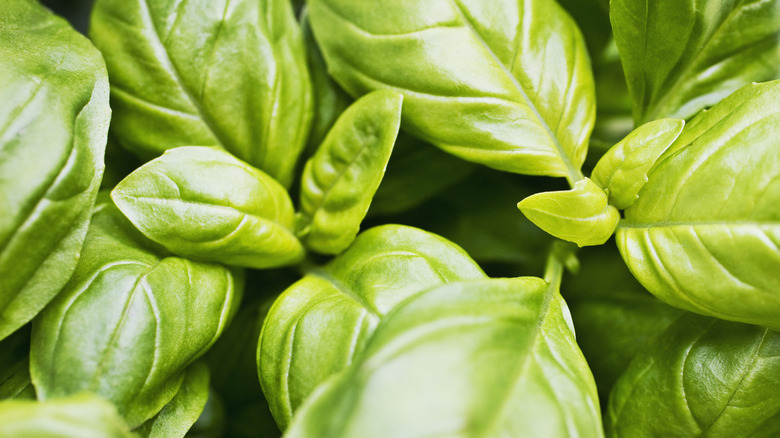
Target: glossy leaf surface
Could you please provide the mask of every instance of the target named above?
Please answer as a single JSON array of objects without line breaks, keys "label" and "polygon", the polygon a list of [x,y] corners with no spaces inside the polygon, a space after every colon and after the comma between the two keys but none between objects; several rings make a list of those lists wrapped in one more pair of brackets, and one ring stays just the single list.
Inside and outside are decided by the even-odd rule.
[{"label": "glossy leaf surface", "polygon": [[595,110],[593,80],[586,49],[576,24],[556,3],[544,0],[504,0],[488,4],[477,0],[387,1],[367,3],[361,0],[317,0],[309,2],[311,24],[332,75],[352,95],[359,96],[376,89],[392,89],[405,95],[403,125],[409,132],[462,158],[507,171],[538,175],[565,176],[573,182],[579,179],[579,169],[585,157]]},{"label": "glossy leaf surface", "polygon": [[159,412],[178,392],[185,368],[210,347],[225,327],[241,292],[240,278],[221,265],[199,263],[175,257],[168,257],[151,242],[141,236],[111,203],[102,203],[96,208],[79,265],[67,286],[36,320],[33,328],[30,371],[39,399],[45,400],[86,391],[94,392],[113,402],[131,427],[136,427]]},{"label": "glossy leaf surface", "polygon": [[610,437],[652,436],[763,437],[775,436],[780,428],[780,383],[777,378],[780,367],[780,334],[764,328],[703,317],[689,313],[667,328],[653,344],[642,349],[613,388],[606,420]]},{"label": "glossy leaf surface", "polygon": [[197,362],[187,369],[185,376],[175,397],[154,417],[134,431],[144,438],[180,438],[184,437],[199,417],[204,409],[209,393],[209,371],[205,363]]},{"label": "glossy leaf surface", "polygon": [[564,240],[573,242],[580,246],[602,245],[614,232],[621,215],[614,206],[608,204],[607,194],[591,180],[586,178],[577,182],[571,190],[538,193],[530,196],[518,203],[518,207],[527,218],[542,229],[554,236]]},{"label": "glossy leaf surface", "polygon": [[83,243],[103,170],[103,158],[110,115],[107,74],[100,53],[65,21],[34,2],[25,0],[7,0],[0,10],[0,132],[0,340],[31,320],[62,288],[73,272]]},{"label": "glossy leaf surface", "polygon": [[613,0],[610,5],[610,17],[634,104],[634,118],[641,123],[664,117],[689,118],[702,109],[713,105],[740,87],[755,81],[765,81],[780,78],[780,2],[773,0],[697,0],[672,1]]},{"label": "glossy leaf surface", "polygon": [[112,104],[115,112],[112,128],[122,145],[147,160],[172,147],[191,145],[220,146],[287,185],[291,182],[297,158],[306,142],[311,114],[311,90],[301,34],[288,0],[188,1],[100,0],[95,3],[90,26],[90,36],[105,57],[111,80]]},{"label": "glossy leaf surface", "polygon": [[542,436],[546,437],[603,436],[595,386],[566,319],[565,302],[543,279],[527,277],[453,283],[435,288],[411,298],[388,315],[378,326],[374,335],[349,368],[326,383],[303,405],[288,431],[286,437],[433,437]]},{"label": "glossy leaf surface", "polygon": [[716,106],[692,120],[648,175],[648,180],[634,205],[626,211],[616,236],[621,254],[634,275],[650,292],[670,304],[688,310],[725,319],[780,328],[780,277],[776,276],[780,269],[780,176],[780,81],[746,86]]},{"label": "glossy leaf surface", "polygon": [[132,438],[137,436],[129,431],[128,427],[117,413],[116,409],[107,401],[91,394],[80,394],[74,396],[41,402],[30,400],[0,401],[0,436],[19,438],[70,438],[74,437],[93,438]]},{"label": "glossy leaf surface", "polygon": [[604,154],[597,164],[593,171],[592,178],[596,184],[608,192],[610,204],[621,210],[630,207],[638,196],[639,191],[647,181],[647,173],[652,168],[656,161],[675,140],[680,135],[685,123],[682,119],[662,119],[644,124],[633,131]]},{"label": "glossy leaf surface", "polygon": [[321,253],[337,254],[344,250],[354,239],[367,212],[374,194],[380,184],[393,148],[400,124],[403,96],[395,92],[382,90],[371,93],[359,99],[340,116],[313,157],[307,162],[303,172],[301,186],[300,215],[296,222],[299,237],[307,247]]},{"label": "glossy leaf surface", "polygon": [[395,225],[387,225],[370,229],[358,236],[352,246],[321,270],[315,270],[286,290],[276,301],[266,318],[258,350],[258,362],[260,378],[272,412],[280,427],[284,428],[295,410],[320,383],[352,362],[353,356],[360,351],[382,317],[405,299],[431,287],[458,280],[486,278],[480,268],[461,248],[438,236],[413,228]]},{"label": "glossy leaf surface", "polygon": [[150,239],[162,245],[175,254],[193,259],[256,268],[278,267],[298,262],[303,256],[303,247],[293,233],[294,212],[292,202],[285,188],[268,175],[237,159],[230,154],[215,148],[201,147],[182,147],[169,150],[162,156],[142,166],[117,185],[111,195],[116,204],[135,226]]}]

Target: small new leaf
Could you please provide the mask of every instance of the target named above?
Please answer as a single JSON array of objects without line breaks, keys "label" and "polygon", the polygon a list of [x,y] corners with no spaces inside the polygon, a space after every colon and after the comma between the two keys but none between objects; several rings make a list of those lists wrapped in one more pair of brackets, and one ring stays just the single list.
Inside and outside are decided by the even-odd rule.
[{"label": "small new leaf", "polygon": [[598,162],[593,171],[591,179],[598,185],[607,191],[610,204],[621,210],[630,207],[637,198],[639,191],[647,181],[647,174],[657,160],[677,138],[683,130],[685,122],[679,119],[663,119],[647,123],[637,128],[606,152]]},{"label": "small new leaf", "polygon": [[617,209],[608,203],[608,195],[590,179],[586,178],[577,182],[571,190],[538,193],[530,196],[518,203],[518,207],[525,216],[535,224],[548,233],[558,238],[575,243],[580,246],[602,245],[612,235],[620,219],[620,215]]},{"label": "small new leaf", "polygon": [[302,175],[300,213],[297,223],[298,235],[308,248],[324,254],[337,254],[346,249],[355,238],[373,197],[384,175],[400,125],[403,95],[390,91],[380,90],[369,94],[358,100],[341,115],[313,157],[307,162]]}]

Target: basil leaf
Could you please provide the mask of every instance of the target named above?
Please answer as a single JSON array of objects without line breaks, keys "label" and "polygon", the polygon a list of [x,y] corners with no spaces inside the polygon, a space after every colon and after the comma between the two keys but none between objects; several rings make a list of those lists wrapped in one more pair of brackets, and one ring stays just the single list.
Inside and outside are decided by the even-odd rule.
[{"label": "basil leaf", "polygon": [[[284,429],[297,408],[316,386],[349,364],[370,336],[380,319],[403,300],[433,286],[459,280],[486,278],[480,268],[462,249],[441,237],[413,228],[396,225],[387,225],[364,231],[347,250],[322,269],[313,271],[291,286],[277,299],[266,318],[258,347],[258,364],[260,380],[277,424]],[[329,341],[323,342],[324,333]]]},{"label": "basil leaf", "polygon": [[404,94],[403,124],[409,132],[459,157],[501,170],[537,175],[565,176],[573,183],[581,178],[580,167],[585,157],[595,111],[593,79],[585,46],[576,24],[557,3],[545,0],[505,0],[488,5],[479,1],[448,0],[367,2],[360,0],[314,0],[309,2],[311,24],[331,73],[350,94],[358,96],[379,88],[391,89]]},{"label": "basil leaf", "polygon": [[0,370],[0,400],[13,399],[24,399],[35,400],[36,396],[35,389],[32,385],[29,372],[29,360],[25,357],[13,365],[7,368]]},{"label": "basil leaf", "polygon": [[99,0],[94,4],[89,35],[105,57],[111,79],[112,106],[115,110],[111,128],[122,145],[148,160],[169,148],[187,145],[220,146],[287,185],[291,182],[297,158],[306,142],[311,116],[311,90],[301,34],[288,0],[236,1],[222,4],[204,0],[184,2],[153,2],[146,0]]},{"label": "basil leaf", "polygon": [[60,438],[83,437],[118,438],[132,438],[137,436],[130,432],[127,426],[117,414],[116,409],[107,401],[91,394],[80,394],[69,397],[41,402],[30,400],[22,400],[0,401],[0,436],[20,438]]},{"label": "basil leaf", "polygon": [[619,209],[625,209],[631,206],[638,197],[638,193],[647,180],[647,173],[667,148],[675,141],[682,131],[685,121],[677,119],[663,119],[647,123],[637,128],[614,146],[601,158],[593,170],[592,179],[600,187],[606,190],[609,195],[609,203]]},{"label": "basil leaf", "polygon": [[526,198],[517,204],[522,213],[535,224],[552,235],[561,239],[573,242],[580,246],[600,245],[605,243],[613,233],[620,218],[620,214],[614,206],[608,204],[608,199],[605,192],[589,179],[585,178],[577,182],[571,190],[545,192],[537,193]]},{"label": "basil leaf", "polygon": [[409,299],[382,320],[371,339],[347,369],[323,385],[301,408],[287,432],[287,437],[432,437],[538,436],[542,437],[603,436],[595,386],[566,319],[565,302],[542,278],[525,278],[466,281],[440,286]]},{"label": "basil leaf", "polygon": [[664,117],[689,118],[702,109],[713,105],[740,87],[755,81],[765,81],[779,78],[780,52],[780,5],[775,1],[753,0],[696,0],[674,1],[614,0],[610,3],[610,15],[613,29],[634,104],[634,117],[637,124]]},{"label": "basil leaf", "polygon": [[687,313],[663,332],[656,342],[640,351],[613,389],[606,418],[609,436],[691,436],[738,437],[775,436],[780,427],[780,383],[777,378],[780,367],[780,334],[764,328],[722,321]]},{"label": "basil leaf", "polygon": [[376,91],[359,99],[340,116],[320,147],[304,167],[301,184],[300,215],[296,224],[298,235],[307,247],[320,253],[337,254],[344,250],[354,239],[367,212],[374,194],[379,186],[385,171],[399,129],[403,96],[391,91]]},{"label": "basil leaf", "polygon": [[0,12],[0,85],[0,217],[0,341],[32,319],[61,289],[73,273],[86,232],[103,170],[103,158],[110,115],[107,74],[100,54],[89,41],[35,1],[9,0],[4,2]]},{"label": "basil leaf", "polygon": [[719,318],[779,328],[780,302],[776,293],[780,288],[780,249],[780,157],[777,140],[780,136],[780,81],[744,87],[708,111],[692,120],[649,173],[647,183],[639,193],[639,198],[625,213],[626,218],[618,228],[616,238],[621,254],[634,275],[654,295],[676,307]]},{"label": "basil leaf", "polygon": [[184,379],[175,397],[154,417],[135,430],[140,436],[148,438],[183,438],[198,419],[206,404],[209,393],[209,371],[205,363],[197,362],[187,369]]},{"label": "basil leaf", "polygon": [[79,264],[70,283],[33,323],[30,372],[40,400],[45,400],[89,390],[113,402],[131,427],[137,427],[157,413],[175,396],[181,384],[185,368],[207,350],[226,326],[241,293],[241,279],[220,265],[198,263],[161,254],[141,236],[113,205],[102,202],[96,209]]},{"label": "basil leaf", "polygon": [[205,147],[182,147],[168,150],[165,154],[139,168],[117,185],[111,195],[117,206],[144,235],[162,245],[175,254],[196,260],[219,262],[231,265],[258,268],[268,268],[298,263],[304,256],[303,247],[293,233],[294,212],[291,200],[285,188],[268,175],[218,149]]}]

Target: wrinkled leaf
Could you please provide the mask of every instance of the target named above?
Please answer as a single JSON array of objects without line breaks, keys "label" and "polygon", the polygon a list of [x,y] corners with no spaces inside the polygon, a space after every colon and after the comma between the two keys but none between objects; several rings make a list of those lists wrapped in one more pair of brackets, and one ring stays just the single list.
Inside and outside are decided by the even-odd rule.
[{"label": "wrinkled leaf", "polygon": [[679,119],[662,119],[647,123],[637,128],[614,146],[600,159],[593,171],[592,178],[597,185],[606,190],[609,195],[609,203],[619,209],[625,209],[631,206],[638,196],[638,192],[647,181],[647,174],[657,160],[682,132],[685,122]]},{"label": "wrinkled leaf", "polygon": [[22,400],[0,401],[0,436],[19,438],[132,438],[137,436],[129,431],[128,427],[118,415],[115,407],[105,400],[91,394],[80,394],[69,397],[39,402],[32,400]]},{"label": "wrinkled leaf", "polygon": [[183,438],[198,419],[205,406],[209,393],[209,371],[205,363],[197,362],[188,368],[177,394],[159,413],[135,430],[140,436],[148,438]]},{"label": "wrinkled leaf", "polygon": [[297,159],[306,142],[311,114],[311,90],[301,34],[288,0],[155,2],[144,0],[97,0],[92,14],[90,36],[105,57],[111,80],[112,106],[115,112],[111,128],[123,146],[145,159],[153,158],[169,148],[188,145],[220,146],[287,185],[291,182]]},{"label": "wrinkled leaf", "polygon": [[434,0],[422,2],[416,0],[371,2],[360,0],[314,0],[309,2],[311,24],[331,73],[350,95],[359,96],[376,89],[391,89],[404,94],[403,123],[409,132],[459,157],[507,171],[537,175],[564,176],[573,182],[579,179],[595,112],[593,80],[586,49],[576,24],[556,2],[545,0],[505,0],[489,3],[473,0]]},{"label": "wrinkled leaf", "polygon": [[285,188],[268,175],[218,149],[205,147],[182,147],[168,150],[165,154],[139,168],[117,185],[111,195],[117,206],[144,235],[162,245],[175,254],[193,259],[256,268],[267,268],[288,265],[300,261],[304,255],[303,248],[293,233],[294,212],[292,202]]},{"label": "wrinkled leaf", "polygon": [[543,279],[527,277],[462,282],[441,286],[413,297],[387,315],[350,367],[323,385],[302,407],[288,430],[287,437],[434,437],[538,436],[542,437],[603,436],[595,385],[565,316],[565,302]]},{"label": "wrinkled leaf", "polygon": [[780,328],[780,278],[777,274],[780,270],[780,164],[780,81],[744,87],[709,111],[701,114],[689,123],[648,175],[648,181],[639,194],[639,199],[626,211],[616,235],[617,243],[625,261],[636,278],[654,295],[676,307],[719,318]]},{"label": "wrinkled leaf", "polygon": [[110,112],[108,101],[108,81],[104,63],[97,50],[62,19],[55,16],[36,2],[25,0],[6,0],[0,10],[0,85],[0,217],[0,341],[29,321],[62,289],[75,269],[104,167],[103,162]]},{"label": "wrinkled leaf", "polygon": [[295,410],[318,385],[349,364],[365,343],[382,317],[405,299],[431,287],[458,280],[485,278],[479,267],[461,248],[438,236],[413,228],[396,225],[385,225],[362,232],[350,248],[323,268],[315,270],[286,290],[277,300],[266,317],[258,349],[258,365],[261,382],[274,417],[281,428],[286,426]]},{"label": "wrinkled leaf", "polygon": [[773,0],[686,0],[674,1],[612,0],[610,6],[610,16],[615,37],[627,78],[629,91],[634,102],[634,118],[638,124],[665,117],[686,119],[696,114],[699,110],[713,105],[740,87],[755,81],[765,81],[780,78],[780,2]]},{"label": "wrinkled leaf", "polygon": [[641,350],[613,388],[605,421],[611,437],[659,436],[672,437],[695,436],[720,437],[774,437],[780,429],[780,382],[777,378],[780,368],[780,334],[765,328],[717,320],[687,313],[663,332],[655,342]]},{"label": "wrinkled leaf", "polygon": [[30,372],[40,400],[46,400],[86,391],[94,392],[113,402],[131,427],[136,427],[156,414],[176,395],[183,378],[184,369],[207,350],[226,326],[241,293],[240,277],[221,265],[200,263],[168,256],[155,250],[156,246],[139,234],[112,204],[102,203],[96,208],[79,264],[70,282],[33,324]]},{"label": "wrinkled leaf", "polygon": [[296,222],[299,237],[308,248],[324,254],[337,254],[344,250],[354,239],[367,212],[374,194],[379,186],[385,171],[399,129],[403,96],[395,92],[382,90],[371,93],[359,99],[341,115],[313,157],[307,162],[302,175],[300,205],[300,216]]},{"label": "wrinkled leaf", "polygon": [[600,245],[606,242],[614,231],[620,218],[620,214],[614,206],[608,204],[607,194],[591,180],[586,178],[577,182],[571,190],[537,193],[522,200],[517,206],[527,218],[542,229],[554,236],[564,240],[573,242],[580,246]]}]

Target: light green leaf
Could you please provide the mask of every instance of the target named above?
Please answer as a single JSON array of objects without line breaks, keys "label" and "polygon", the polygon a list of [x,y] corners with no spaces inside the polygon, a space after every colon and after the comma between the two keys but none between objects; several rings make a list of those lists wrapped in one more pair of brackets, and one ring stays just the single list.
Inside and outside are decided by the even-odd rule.
[{"label": "light green leaf", "polygon": [[258,364],[261,383],[276,421],[283,430],[293,413],[308,395],[323,381],[349,364],[361,349],[382,317],[405,299],[431,287],[458,280],[486,278],[481,269],[461,248],[442,238],[418,229],[397,225],[385,225],[362,232],[350,248],[322,269],[313,271],[285,291],[277,300],[266,317],[258,349]]},{"label": "light green leaf", "polygon": [[46,400],[89,390],[113,402],[131,427],[136,427],[159,412],[178,392],[185,368],[201,355],[211,346],[227,324],[241,296],[241,277],[220,265],[199,263],[175,257],[167,257],[135,230],[114,205],[102,202],[96,209],[78,267],[67,286],[33,323],[30,371],[39,399]]},{"label": "light green leaf", "polygon": [[502,0],[489,3],[479,0],[395,0],[367,2],[363,0],[313,0],[309,2],[311,24],[332,75],[352,95],[359,96],[376,89],[391,89],[404,94],[403,124],[409,132],[459,157],[506,171],[537,175],[566,176],[572,183],[580,178],[580,167],[584,159],[595,112],[593,79],[584,42],[575,23],[556,2],[545,0]]},{"label": "light green leaf", "polygon": [[600,245],[606,242],[614,231],[620,218],[620,214],[614,206],[608,204],[608,199],[605,192],[589,179],[585,178],[577,182],[571,190],[547,192],[543,192],[532,195],[519,202],[517,206],[527,218],[542,229],[554,236],[564,240],[573,242],[580,246]]},{"label": "light green leaf", "polygon": [[635,129],[622,140],[613,146],[599,161],[595,167],[591,177],[596,184],[607,191],[609,195],[609,203],[619,209],[625,209],[631,206],[637,198],[639,191],[647,181],[647,174],[657,160],[676,139],[682,131],[685,124],[684,120],[676,119],[663,119],[647,123]]},{"label": "light green leaf", "polygon": [[780,248],[780,146],[780,81],[745,86],[715,107],[692,120],[648,175],[649,179],[633,206],[625,211],[626,217],[617,230],[616,240],[624,259],[636,278],[654,295],[676,307],[719,318],[780,328]]},{"label": "light green leaf", "polygon": [[344,250],[354,239],[367,212],[374,194],[379,186],[385,171],[399,129],[403,96],[395,92],[382,90],[371,93],[358,100],[341,115],[313,157],[307,162],[302,175],[300,206],[300,216],[296,222],[297,234],[308,248],[324,254],[337,254]]},{"label": "light green leaf", "polygon": [[117,206],[144,235],[162,245],[175,254],[196,260],[216,262],[244,267],[265,268],[289,265],[300,261],[304,254],[303,247],[293,233],[294,212],[291,200],[285,188],[268,175],[237,159],[230,154],[215,148],[201,147],[182,147],[168,150],[164,155],[139,168],[117,185],[111,195]]},{"label": "light green leaf", "polygon": [[209,371],[204,362],[196,362],[187,369],[181,385],[176,395],[159,413],[135,430],[140,436],[147,438],[183,438],[199,417],[204,409],[209,393]]},{"label": "light green leaf", "polygon": [[111,80],[112,106],[115,110],[112,129],[123,146],[147,160],[170,148],[189,145],[220,146],[287,185],[291,183],[297,159],[307,140],[312,109],[311,90],[300,29],[293,15],[290,0],[175,1],[122,0],[100,0],[95,3],[90,26],[90,36],[105,57]]},{"label": "light green leaf", "polygon": [[74,396],[41,402],[30,400],[22,400],[0,401],[0,436],[19,438],[130,438],[136,437],[118,415],[115,407],[105,400],[92,394],[80,394]]},{"label": "light green leaf", "polygon": [[25,0],[5,0],[0,10],[0,132],[0,341],[32,319],[61,289],[73,273],[86,232],[103,170],[103,159],[110,116],[107,73],[100,54],[89,41],[70,27],[66,21],[55,16],[36,2]]},{"label": "light green leaf", "polygon": [[740,87],[755,81],[765,81],[780,78],[780,3],[774,0],[689,0],[673,1],[613,0],[610,5],[611,22],[634,104],[634,117],[637,124],[665,117],[688,119],[702,109],[713,105]]},{"label": "light green leaf", "polygon": [[365,347],[346,370],[324,384],[301,408],[285,436],[291,438],[316,436],[326,438],[375,437],[461,437],[524,436],[542,437],[603,436],[595,385],[568,323],[566,305],[553,287],[539,277],[458,282],[438,287],[411,298],[385,317]]},{"label": "light green leaf", "polygon": [[780,368],[780,334],[765,328],[716,320],[687,313],[660,334],[656,341],[642,349],[616,384],[612,392],[605,421],[611,437],[661,436],[668,437],[702,436],[731,438],[776,436],[780,426],[780,383],[777,378]]}]

